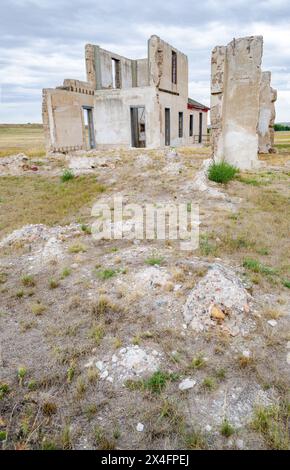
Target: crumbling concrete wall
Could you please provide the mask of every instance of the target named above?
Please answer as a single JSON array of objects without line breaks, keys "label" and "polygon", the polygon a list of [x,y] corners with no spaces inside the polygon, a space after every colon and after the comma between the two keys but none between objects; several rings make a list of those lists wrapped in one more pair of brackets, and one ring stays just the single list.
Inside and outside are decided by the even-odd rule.
[{"label": "crumbling concrete wall", "polygon": [[94,107],[94,91],[84,82],[80,82],[76,80],[65,80],[64,82],[67,86],[60,87],[55,89],[44,89],[43,94],[42,113],[46,146],[48,152],[65,152],[77,150],[84,150],[88,149],[84,119],[83,114],[83,106]]},{"label": "crumbling concrete wall", "polygon": [[[182,96],[188,98],[188,61],[187,56],[176,49],[155,35],[150,37],[148,44],[149,76],[150,85],[156,87],[161,91],[177,96]],[[177,63],[177,78],[176,83],[173,83],[172,78],[172,51],[176,53]]]},{"label": "crumbling concrete wall", "polygon": [[90,84],[97,90],[109,90],[114,88],[113,79],[112,59],[116,59],[118,61],[120,69],[120,82],[117,88],[122,89],[136,87],[149,86],[148,58],[133,60],[101,48],[97,45],[87,44],[85,47],[85,55],[87,79]]},{"label": "crumbling concrete wall", "polygon": [[130,107],[139,106],[145,106],[146,147],[151,148],[155,148],[162,145],[160,141],[159,120],[159,107],[156,94],[155,89],[151,87],[137,87],[139,88],[112,90],[98,90],[95,94],[95,109],[94,107],[96,141],[98,146],[114,146],[131,147],[131,126]]},{"label": "crumbling concrete wall", "polygon": [[260,92],[260,107],[258,127],[259,143],[259,153],[270,153],[274,152],[274,134],[275,112],[275,102],[277,98],[277,91],[271,87],[271,72],[262,72]]},{"label": "crumbling concrete wall", "polygon": [[263,36],[252,36],[233,40],[225,47],[217,47],[213,50],[212,57],[211,107],[213,154],[215,161],[224,160],[243,169],[249,169],[258,166],[258,127],[260,104],[261,65],[263,46]]}]

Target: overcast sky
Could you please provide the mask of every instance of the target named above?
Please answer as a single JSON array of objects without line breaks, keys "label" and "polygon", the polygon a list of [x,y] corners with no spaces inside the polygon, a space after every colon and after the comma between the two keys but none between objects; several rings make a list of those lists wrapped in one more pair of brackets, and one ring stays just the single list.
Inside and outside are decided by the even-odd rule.
[{"label": "overcast sky", "polygon": [[141,2],[128,0],[0,0],[0,123],[41,122],[41,88],[61,85],[64,78],[85,79],[84,47],[86,43],[93,43],[131,58],[141,58],[147,56],[147,40],[153,33],[158,35],[188,55],[189,61],[189,84],[191,97],[209,106],[210,54],[214,46],[227,44],[232,38],[258,34],[264,36],[263,70],[272,70],[272,85],[278,89],[277,114],[277,121],[290,121],[290,0],[142,0]]}]

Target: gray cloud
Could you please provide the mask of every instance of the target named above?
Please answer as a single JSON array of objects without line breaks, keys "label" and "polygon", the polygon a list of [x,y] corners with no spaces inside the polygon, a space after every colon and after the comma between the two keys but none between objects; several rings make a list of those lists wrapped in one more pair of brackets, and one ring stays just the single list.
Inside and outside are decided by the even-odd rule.
[{"label": "gray cloud", "polygon": [[152,34],[157,34],[186,53],[189,57],[190,83],[190,95],[196,99],[209,105],[210,51],[217,44],[225,44],[235,37],[261,33],[264,37],[264,55],[263,68],[272,70],[273,84],[279,91],[277,106],[277,120],[290,120],[290,59],[289,0],[206,0],[202,2],[194,0],[149,0],[140,4],[132,0],[101,0],[57,0],[0,0],[0,29],[1,33],[0,52],[0,85],[2,89],[2,99],[0,105],[0,122],[41,121],[41,88],[58,86],[65,77],[85,79],[84,54],[84,45],[89,41],[133,58],[146,56],[147,50],[146,40]]}]

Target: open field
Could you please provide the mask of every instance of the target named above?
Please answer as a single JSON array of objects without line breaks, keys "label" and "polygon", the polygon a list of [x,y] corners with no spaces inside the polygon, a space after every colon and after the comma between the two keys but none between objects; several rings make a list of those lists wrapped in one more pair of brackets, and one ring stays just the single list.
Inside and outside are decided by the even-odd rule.
[{"label": "open field", "polygon": [[290,131],[281,131],[279,132],[275,132],[275,145],[278,151],[282,153],[290,153]]},{"label": "open field", "polygon": [[44,141],[42,125],[30,124],[26,125],[0,125],[0,157],[3,156],[19,153],[24,153],[28,156],[34,157],[35,156],[43,156],[45,153]]},{"label": "open field", "polygon": [[[262,158],[262,166],[258,171],[241,173],[225,186],[206,181],[206,190],[197,183],[204,174],[203,165],[211,152],[208,148],[179,148],[176,153],[168,150],[96,151],[93,156],[30,156],[29,165],[11,156],[0,171],[0,440],[6,449],[289,449],[290,319],[290,153],[283,151]],[[187,203],[188,213],[198,203],[200,218],[200,244],[196,251],[181,251],[179,242],[172,240],[95,240],[91,233],[92,222],[91,209],[94,202],[108,203],[113,214],[113,198],[116,194],[123,197],[126,204]],[[231,295],[231,288],[235,293],[232,303],[225,307],[220,318],[208,318],[209,308],[222,292],[226,303]],[[196,331],[184,316],[185,306],[204,323],[204,329]],[[276,136],[279,145],[289,144],[290,134],[280,133]],[[20,136],[14,128],[12,139],[22,145]],[[190,380],[190,388],[181,389],[185,379]],[[69,168],[72,176],[66,180],[62,176]],[[11,144],[6,134],[6,148]]]},{"label": "open field", "polygon": [[[42,125],[38,124],[16,125],[2,125],[0,127],[0,157],[10,155],[17,153],[24,153],[28,156],[34,157],[39,156],[43,156],[45,153],[43,130]],[[285,152],[290,151],[290,131],[275,132],[275,143],[279,151]]]}]

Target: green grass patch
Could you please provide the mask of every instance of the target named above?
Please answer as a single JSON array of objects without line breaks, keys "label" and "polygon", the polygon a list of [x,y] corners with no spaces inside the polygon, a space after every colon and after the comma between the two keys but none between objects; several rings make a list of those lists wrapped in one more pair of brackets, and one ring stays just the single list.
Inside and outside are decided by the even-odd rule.
[{"label": "green grass patch", "polygon": [[9,388],[8,384],[4,383],[0,383],[0,400],[4,398],[4,396],[8,394],[9,392]]},{"label": "green grass patch", "polygon": [[69,169],[65,169],[62,174],[60,178],[62,182],[66,182],[75,178],[75,176],[72,170]]},{"label": "green grass patch", "polygon": [[229,422],[227,419],[224,419],[221,426],[220,431],[223,436],[227,438],[229,438],[235,431],[233,427]]},{"label": "green grass patch", "polygon": [[147,390],[154,394],[160,394],[165,388],[167,383],[173,381],[178,380],[179,377],[178,374],[169,373],[161,371],[158,371],[154,373],[153,372],[152,376],[147,379],[135,381],[133,380],[128,380],[125,384],[128,389],[133,390],[140,390],[144,391]]},{"label": "green grass patch", "polygon": [[240,176],[239,175],[236,179],[240,182],[248,185],[257,186],[261,186],[263,183],[254,178],[248,178]]},{"label": "green grass patch", "polygon": [[239,170],[235,167],[234,166],[227,163],[227,162],[223,161],[223,162],[211,164],[208,171],[208,176],[209,180],[222,184],[225,184],[234,179]]},{"label": "green grass patch", "polygon": [[102,280],[106,280],[111,278],[117,274],[116,270],[107,268],[108,269],[98,270],[96,274],[98,278]]},{"label": "green grass patch", "polygon": [[257,260],[250,258],[246,258],[243,262],[243,267],[255,273],[258,273],[266,275],[273,275],[277,274],[277,270],[273,268],[264,265]]},{"label": "green grass patch", "polygon": [[148,257],[145,261],[146,264],[151,266],[158,265],[158,266],[161,265],[164,260],[164,258],[163,257],[155,256],[150,256],[152,257]]}]

